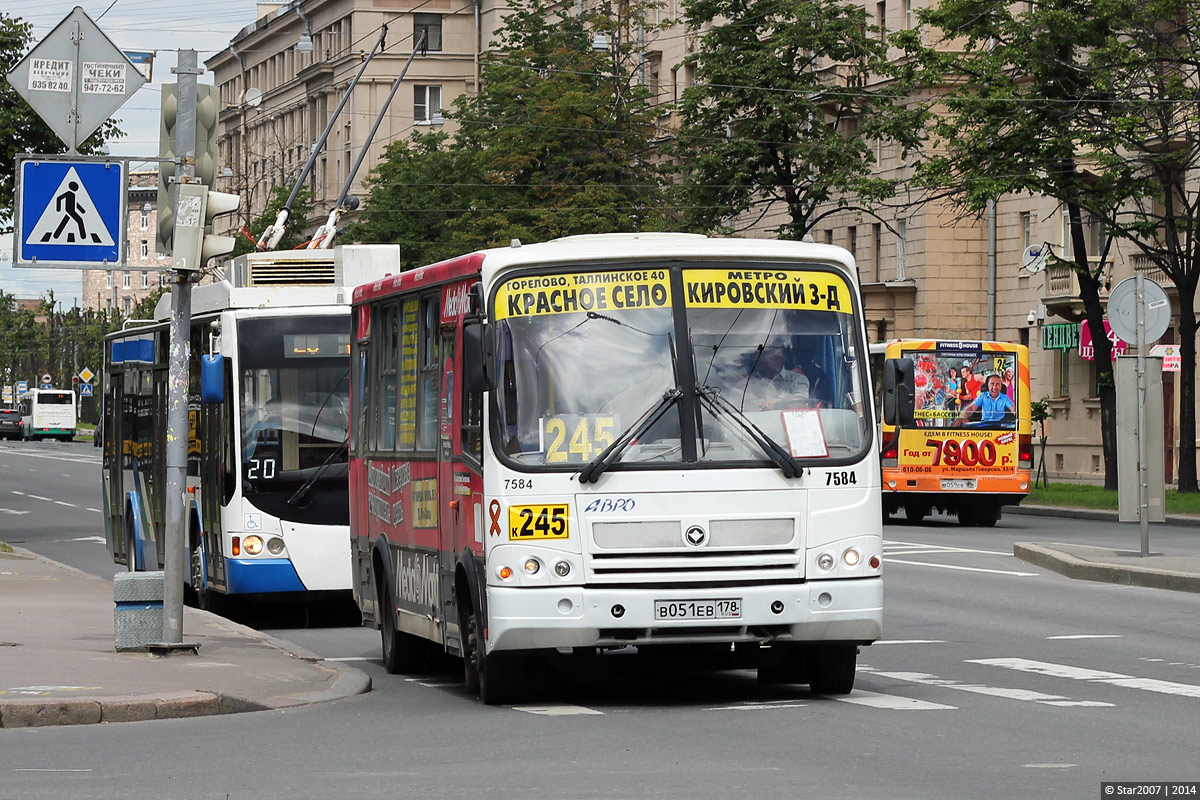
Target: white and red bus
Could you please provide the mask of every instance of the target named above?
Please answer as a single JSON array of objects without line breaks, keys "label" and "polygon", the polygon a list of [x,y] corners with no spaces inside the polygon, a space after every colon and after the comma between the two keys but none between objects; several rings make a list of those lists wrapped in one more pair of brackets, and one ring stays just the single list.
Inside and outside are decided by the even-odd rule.
[{"label": "white and red bus", "polygon": [[445,653],[462,658],[468,688],[491,705],[519,698],[528,659],[558,651],[593,653],[628,648],[759,670],[760,680],[808,683],[817,693],[847,693],[853,686],[858,648],[880,638],[882,609],[880,479],[860,293],[852,256],[839,247],[793,242],[709,238],[682,234],[610,234],[475,252],[357,287],[353,299],[350,492],[354,591],[366,624],[381,629],[385,664],[390,672],[412,672]]}]

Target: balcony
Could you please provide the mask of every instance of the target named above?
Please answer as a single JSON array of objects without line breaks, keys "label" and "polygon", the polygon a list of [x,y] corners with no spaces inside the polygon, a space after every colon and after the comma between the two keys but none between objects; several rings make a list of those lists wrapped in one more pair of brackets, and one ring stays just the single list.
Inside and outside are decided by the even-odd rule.
[{"label": "balcony", "polygon": [[1130,257],[1131,264],[1136,274],[1141,273],[1146,280],[1155,282],[1169,292],[1175,291],[1174,283],[1151,258],[1143,254],[1135,254]]},{"label": "balcony", "polygon": [[[1053,258],[1042,272],[1044,282],[1041,301],[1046,307],[1048,312],[1068,320],[1081,320],[1084,315],[1084,306],[1078,295],[1078,285],[1073,269],[1069,263]],[[1112,264],[1111,259],[1105,266],[1104,278],[1099,293],[1102,302],[1107,300],[1112,273]],[[1099,258],[1089,258],[1091,269],[1095,270],[1099,263]]]}]

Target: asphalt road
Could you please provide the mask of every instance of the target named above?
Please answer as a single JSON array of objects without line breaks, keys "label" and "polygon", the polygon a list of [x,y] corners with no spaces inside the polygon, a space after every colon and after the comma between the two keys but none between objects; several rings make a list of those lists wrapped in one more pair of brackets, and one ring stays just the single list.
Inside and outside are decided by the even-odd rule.
[{"label": "asphalt road", "polygon": [[[1108,546],[1137,546],[1137,526],[1011,515],[989,530],[963,528],[943,519],[885,528],[885,640],[862,651],[855,693],[843,698],[812,696],[805,687],[760,687],[750,672],[700,673],[679,669],[649,670],[629,653],[547,672],[539,695],[520,707],[488,708],[466,695],[456,674],[403,677],[383,672],[376,632],[346,627],[280,628],[279,617],[263,617],[260,625],[325,657],[344,659],[372,675],[373,692],[337,703],[295,710],[182,720],[0,731],[0,798],[112,797],[359,798],[503,796],[605,798],[1097,798],[1103,781],[1200,780],[1193,723],[1200,708],[1200,595],[1071,580],[1013,559],[1013,541],[1071,541]],[[96,537],[101,535],[97,453],[85,445],[0,444],[0,538],[100,575],[116,571]],[[1152,547],[1200,549],[1200,530],[1152,526]]]}]

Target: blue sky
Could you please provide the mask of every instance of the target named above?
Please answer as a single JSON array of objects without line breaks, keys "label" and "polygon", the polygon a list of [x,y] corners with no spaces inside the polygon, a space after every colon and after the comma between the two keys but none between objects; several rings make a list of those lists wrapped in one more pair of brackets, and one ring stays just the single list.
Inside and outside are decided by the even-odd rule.
[{"label": "blue sky", "polygon": [[[77,6],[81,6],[111,40],[123,50],[156,52],[152,79],[113,115],[127,135],[110,146],[111,154],[126,156],[154,156],[158,148],[160,84],[175,82],[171,69],[176,65],[176,49],[195,49],[201,66],[208,57],[221,50],[238,31],[256,19],[256,0],[121,0],[41,0],[35,4],[26,0],[0,0],[0,12],[32,22],[34,46]],[[0,289],[20,297],[41,297],[50,288],[67,309],[81,301],[79,270],[33,270],[12,268],[13,243],[10,236],[0,236]],[[155,162],[131,162],[131,170],[156,168]],[[201,82],[212,83],[211,72],[201,78]],[[0,168],[14,169],[10,163]]]}]

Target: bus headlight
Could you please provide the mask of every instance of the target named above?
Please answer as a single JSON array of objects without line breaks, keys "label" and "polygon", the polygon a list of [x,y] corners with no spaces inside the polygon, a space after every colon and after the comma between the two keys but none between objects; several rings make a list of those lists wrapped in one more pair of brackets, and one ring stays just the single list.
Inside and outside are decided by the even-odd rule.
[{"label": "bus headlight", "polygon": [[242,547],[247,554],[252,556],[257,555],[262,552],[263,546],[263,540],[258,535],[251,535],[243,539]]},{"label": "bus headlight", "polygon": [[554,571],[557,576],[564,578],[570,574],[571,568],[570,563],[564,560],[560,560],[554,564]]},{"label": "bus headlight", "polygon": [[267,542],[267,549],[270,554],[277,556],[284,552],[284,543],[282,539],[277,537],[270,537]]},{"label": "bus headlight", "polygon": [[531,557],[524,562],[524,570],[529,575],[535,575],[541,570],[541,564],[539,560]]},{"label": "bus headlight", "polygon": [[817,565],[821,570],[826,571],[830,570],[834,565],[834,557],[828,553],[821,553],[817,559]]},{"label": "bus headlight", "polygon": [[857,549],[849,548],[843,554],[843,562],[849,567],[853,567],[857,566],[861,559],[861,557]]}]

